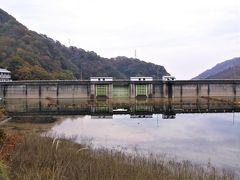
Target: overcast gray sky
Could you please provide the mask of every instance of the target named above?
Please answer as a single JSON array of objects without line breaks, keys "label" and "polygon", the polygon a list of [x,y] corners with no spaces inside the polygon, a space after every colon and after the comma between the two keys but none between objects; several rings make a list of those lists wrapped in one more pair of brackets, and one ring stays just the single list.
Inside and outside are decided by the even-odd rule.
[{"label": "overcast gray sky", "polygon": [[12,15],[19,21],[30,29],[46,35],[56,40],[67,46],[72,45],[86,50],[93,51],[104,57],[112,57],[121,56],[134,57],[134,51],[137,50],[137,58],[145,61],[154,63],[165,66],[168,72],[180,79],[189,79],[197,75],[203,71],[222,61],[240,56],[240,0],[0,0],[0,7]]}]

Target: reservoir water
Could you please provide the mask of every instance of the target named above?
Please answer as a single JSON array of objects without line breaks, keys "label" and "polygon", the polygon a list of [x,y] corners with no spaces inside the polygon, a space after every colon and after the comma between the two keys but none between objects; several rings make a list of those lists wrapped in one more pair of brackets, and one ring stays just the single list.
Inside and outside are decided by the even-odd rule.
[{"label": "reservoir water", "polygon": [[164,154],[169,157],[175,157],[180,159],[203,163],[210,162],[219,167],[232,168],[240,172],[240,113],[231,113],[217,114],[179,114],[176,119],[164,119],[159,115],[155,114],[150,118],[131,118],[130,115],[115,115],[111,118],[105,118],[99,119],[88,116],[66,117],[62,122],[54,126],[51,131],[59,135],[65,135],[69,137],[76,136],[79,143],[83,139],[91,139],[91,143],[96,147],[104,147],[120,149],[130,149],[150,153]]},{"label": "reservoir water", "polygon": [[37,100],[18,100],[18,104],[13,100],[5,102],[6,109],[11,116],[19,120],[12,120],[15,122],[22,123],[19,119],[31,116],[34,123],[34,117],[54,117],[58,119],[49,129],[49,133],[71,137],[75,137],[77,142],[87,141],[95,147],[103,147],[127,151],[136,151],[140,153],[148,153],[161,154],[167,157],[182,160],[189,160],[196,163],[205,164],[209,162],[215,166],[221,168],[233,169],[239,177],[240,171],[240,107],[238,101],[229,99],[217,99],[219,98],[208,99],[200,98],[196,99],[192,98],[190,99],[177,99],[173,100],[165,99],[147,99],[101,100],[96,101],[76,99],[61,100],[47,99],[41,101]]}]

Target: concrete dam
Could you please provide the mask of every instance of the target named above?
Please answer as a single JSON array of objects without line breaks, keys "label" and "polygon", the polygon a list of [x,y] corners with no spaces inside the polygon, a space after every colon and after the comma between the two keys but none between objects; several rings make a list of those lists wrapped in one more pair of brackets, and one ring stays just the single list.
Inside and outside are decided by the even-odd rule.
[{"label": "concrete dam", "polygon": [[103,78],[99,78],[91,80],[48,80],[16,81],[0,82],[0,97],[6,99],[30,98],[35,99],[47,99],[45,98],[61,99],[68,98],[66,99],[79,98],[94,99],[103,97],[111,99],[114,98],[134,98],[138,97],[155,98],[179,98],[202,97],[234,97],[235,101],[240,95],[240,80],[179,80],[169,81],[148,79],[147,78],[137,78],[129,80],[110,80]]}]

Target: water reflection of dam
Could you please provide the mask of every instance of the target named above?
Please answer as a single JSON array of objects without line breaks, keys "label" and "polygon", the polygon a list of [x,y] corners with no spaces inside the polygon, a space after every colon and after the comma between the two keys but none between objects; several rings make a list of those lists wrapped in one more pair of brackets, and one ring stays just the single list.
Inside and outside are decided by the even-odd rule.
[{"label": "water reflection of dam", "polygon": [[112,115],[117,114],[129,114],[133,118],[137,117],[138,118],[148,118],[155,114],[162,114],[162,119],[175,118],[176,114],[183,113],[213,113],[236,112],[240,112],[240,105],[236,99],[232,98],[222,99],[224,98],[192,98],[170,99],[166,98],[136,99],[116,99],[118,100],[110,99],[95,100],[85,99],[54,99],[48,98],[40,100],[36,99],[10,99],[4,102],[6,110],[10,116],[20,116],[43,115],[91,115],[97,118],[105,117],[111,118]]}]

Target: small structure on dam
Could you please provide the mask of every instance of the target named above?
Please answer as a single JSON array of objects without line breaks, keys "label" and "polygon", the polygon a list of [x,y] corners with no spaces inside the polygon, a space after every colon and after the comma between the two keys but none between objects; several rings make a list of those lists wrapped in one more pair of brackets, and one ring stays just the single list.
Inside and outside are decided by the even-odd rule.
[{"label": "small structure on dam", "polygon": [[90,78],[91,86],[91,98],[100,97],[112,97],[112,90],[113,86],[112,84],[113,78],[111,77],[92,77]]},{"label": "small structure on dam", "polygon": [[173,76],[163,76],[162,79],[164,81],[173,81],[177,79]]},{"label": "small structure on dam", "polygon": [[151,77],[130,77],[131,87],[131,97],[152,97],[152,84],[153,78]]}]

